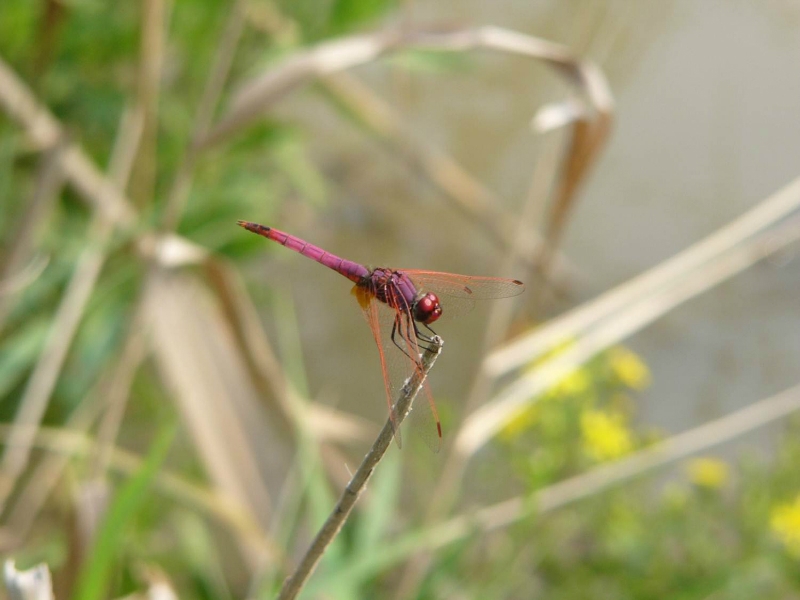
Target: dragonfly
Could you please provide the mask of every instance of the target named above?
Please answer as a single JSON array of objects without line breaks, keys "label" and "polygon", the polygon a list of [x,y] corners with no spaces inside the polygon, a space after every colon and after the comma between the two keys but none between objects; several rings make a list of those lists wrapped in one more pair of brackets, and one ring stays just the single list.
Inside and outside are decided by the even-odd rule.
[{"label": "dragonfly", "polygon": [[[445,314],[460,314],[471,309],[475,299],[492,299],[516,296],[524,291],[524,284],[518,280],[457,274],[422,270],[380,267],[371,269],[359,263],[339,257],[297,237],[274,228],[247,221],[237,221],[238,225],[249,231],[274,241],[335,271],[355,283],[352,291],[369,325],[378,348],[393,434],[398,447],[402,446],[399,424],[401,420],[394,410],[393,404],[405,382],[416,373],[422,374],[421,352],[433,339],[436,334],[430,326]],[[426,379],[422,385],[429,409],[424,420],[433,422],[432,426],[424,425],[423,438],[436,453],[442,442],[442,429],[435,403]]]}]

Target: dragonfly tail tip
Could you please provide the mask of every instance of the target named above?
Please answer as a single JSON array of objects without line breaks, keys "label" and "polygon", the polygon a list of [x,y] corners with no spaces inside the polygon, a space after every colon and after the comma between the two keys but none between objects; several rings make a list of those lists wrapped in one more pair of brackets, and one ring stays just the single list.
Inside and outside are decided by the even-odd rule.
[{"label": "dragonfly tail tip", "polygon": [[271,228],[255,223],[247,221],[242,220],[238,220],[237,224],[251,232],[256,233],[263,235],[265,232],[269,232]]}]

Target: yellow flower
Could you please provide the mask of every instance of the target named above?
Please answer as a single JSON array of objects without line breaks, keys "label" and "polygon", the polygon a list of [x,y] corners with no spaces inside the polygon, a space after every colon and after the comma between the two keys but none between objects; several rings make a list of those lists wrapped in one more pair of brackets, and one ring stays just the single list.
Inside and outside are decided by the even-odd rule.
[{"label": "yellow flower", "polygon": [[778,505],[773,508],[770,515],[770,527],[775,535],[779,538],[789,552],[800,559],[800,495],[798,495],[794,501]]},{"label": "yellow flower", "polygon": [[590,389],[592,382],[589,372],[585,369],[575,369],[564,376],[551,388],[551,392],[557,396],[580,396],[586,393]]},{"label": "yellow flower", "polygon": [[631,435],[626,426],[624,414],[616,413],[609,413],[597,410],[588,410],[581,415],[581,425],[584,447],[587,454],[598,461],[614,459],[626,454],[632,450],[633,446]]},{"label": "yellow flower", "polygon": [[729,467],[727,463],[719,459],[708,457],[701,457],[693,460],[689,462],[686,468],[690,480],[697,486],[712,489],[718,489],[724,486],[729,479]]},{"label": "yellow flower", "polygon": [[641,390],[647,388],[651,382],[651,375],[649,369],[639,356],[624,347],[619,346],[609,350],[608,355],[609,365],[614,373],[624,385],[636,390]]},{"label": "yellow flower", "polygon": [[499,436],[506,441],[511,441],[532,427],[538,419],[539,413],[539,409],[538,404],[530,404],[521,408],[510,418],[499,432]]}]

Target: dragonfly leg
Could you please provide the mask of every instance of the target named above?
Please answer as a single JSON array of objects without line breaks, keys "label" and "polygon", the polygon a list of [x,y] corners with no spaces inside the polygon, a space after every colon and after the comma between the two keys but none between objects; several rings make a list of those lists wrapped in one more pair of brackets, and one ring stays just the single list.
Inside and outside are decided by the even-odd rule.
[{"label": "dragonfly leg", "polygon": [[[414,333],[416,338],[427,344],[433,343],[433,338],[420,330],[418,327],[416,322],[414,322]],[[430,328],[427,324],[423,324],[434,336],[437,335],[435,331]],[[425,347],[425,349],[429,349],[429,347]]]},{"label": "dragonfly leg", "polygon": [[[424,333],[418,328],[417,323],[412,321],[409,325],[410,330],[413,325],[413,332],[414,336],[419,343],[417,345],[420,350],[427,350],[431,349],[430,343],[431,345],[433,343],[433,339],[429,336]],[[409,330],[409,336],[412,334]]]},{"label": "dragonfly leg", "polygon": [[[416,323],[413,319],[409,318],[406,321],[406,335],[408,340],[415,339],[419,339],[419,333],[417,329]],[[419,348],[419,344],[415,344],[417,351]],[[413,338],[412,335],[412,330],[413,332]]]},{"label": "dragonfly leg", "polygon": [[410,359],[413,361],[415,360],[401,344],[397,341],[396,336],[399,329],[398,322],[401,318],[399,314],[395,318],[393,323],[391,335],[391,339],[395,346],[401,351]]}]

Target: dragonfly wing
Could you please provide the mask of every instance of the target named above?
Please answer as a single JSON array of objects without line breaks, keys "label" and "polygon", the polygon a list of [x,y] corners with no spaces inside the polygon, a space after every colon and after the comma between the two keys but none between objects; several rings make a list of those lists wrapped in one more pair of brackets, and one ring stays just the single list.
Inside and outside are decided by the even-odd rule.
[{"label": "dragonfly wing", "polygon": [[[391,308],[385,304],[380,303],[379,309],[393,316],[394,339],[389,335],[388,349],[392,351],[389,365],[394,359],[400,366],[401,380],[400,387],[404,386],[409,377],[415,374],[423,375],[423,367],[421,362],[422,342],[418,339],[416,325],[410,309],[402,299],[399,290],[390,288],[389,292],[391,305],[405,308],[399,310]],[[442,432],[437,409],[429,385],[425,379],[420,391],[425,401],[416,401],[410,422],[412,428],[434,452],[438,452],[441,446]]]},{"label": "dragonfly wing", "polygon": [[[357,286],[354,291],[375,339],[379,354],[386,392],[390,419],[393,425],[395,440],[400,448],[402,442],[399,426],[400,420],[393,406],[406,382],[416,373],[421,372],[420,347],[414,329],[414,324],[409,310],[396,310],[377,300],[371,292]],[[426,380],[419,394],[426,396],[427,409],[418,401],[413,404],[416,408],[415,413],[424,413],[424,418],[412,418],[412,426],[419,430],[424,440],[434,451],[438,451],[441,443],[441,430],[435,405]],[[403,302],[397,302],[395,306],[402,306]]]},{"label": "dragonfly wing", "polygon": [[[386,347],[385,341],[390,333],[393,317],[379,310],[379,303],[375,297],[370,291],[362,287],[357,286],[353,288],[353,293],[356,297],[374,337],[378,350],[388,407],[389,415],[393,428],[394,437],[398,447],[402,447],[402,442],[398,416],[393,408],[394,400],[400,389],[397,384],[396,368],[393,363],[391,369],[386,357],[392,358],[391,349]],[[387,316],[392,319],[387,322]]]},{"label": "dragonfly wing", "polygon": [[474,306],[475,300],[503,298],[514,296],[524,292],[524,284],[516,280],[500,278],[460,275],[450,273],[415,270],[403,270],[411,279],[419,291],[432,292],[439,296],[443,306],[443,316],[448,318],[460,316],[471,311]]},{"label": "dragonfly wing", "polygon": [[473,299],[497,299],[515,296],[521,294],[526,287],[520,281],[511,279],[454,274],[450,273],[419,270],[407,270],[403,270],[422,290],[451,297]]}]

